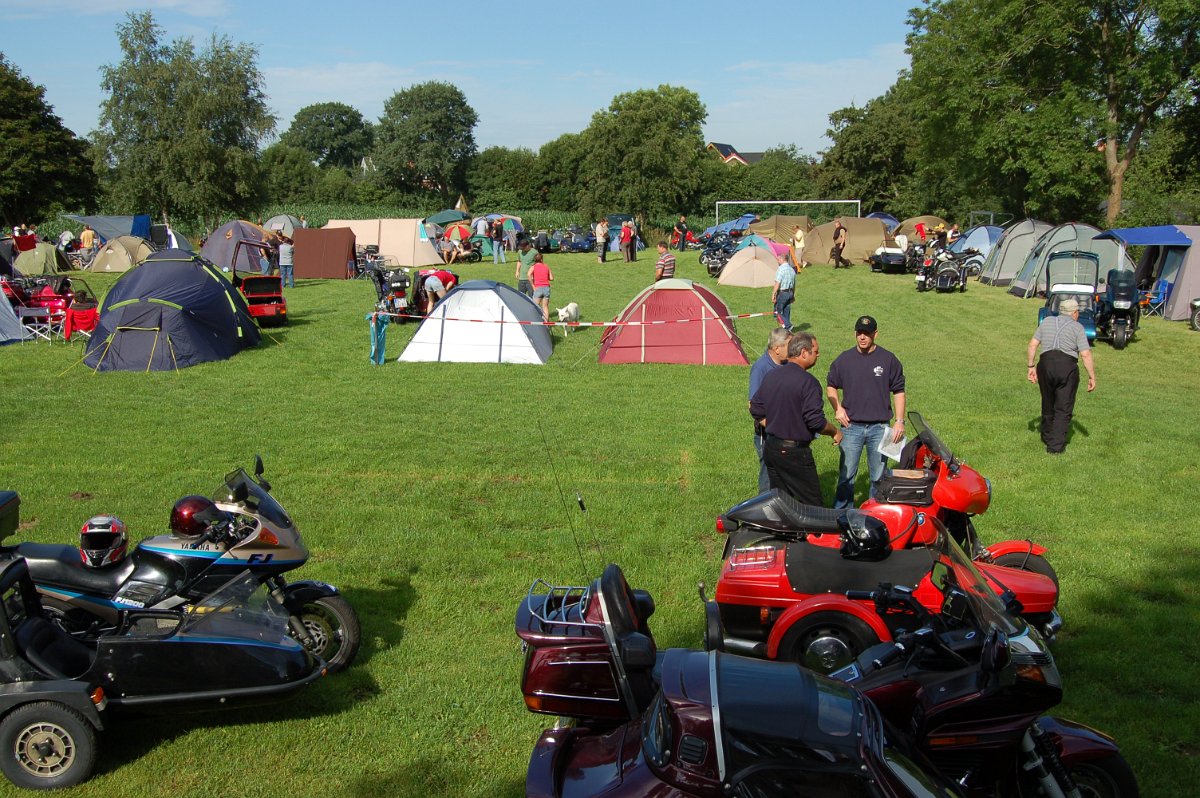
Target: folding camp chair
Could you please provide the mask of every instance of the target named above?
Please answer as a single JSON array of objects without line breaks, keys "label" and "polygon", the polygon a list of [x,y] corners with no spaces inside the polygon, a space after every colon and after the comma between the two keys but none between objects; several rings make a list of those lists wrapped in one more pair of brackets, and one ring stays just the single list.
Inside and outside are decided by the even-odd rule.
[{"label": "folding camp chair", "polygon": [[17,314],[22,324],[38,339],[53,343],[53,338],[56,333],[54,322],[54,315],[50,309],[43,307],[34,307],[22,306],[16,308]]},{"label": "folding camp chair", "polygon": [[95,305],[90,303],[85,305],[72,305],[67,309],[62,329],[63,338],[68,342],[73,334],[78,334],[86,340],[90,339],[92,330],[94,330],[98,322],[98,310]]},{"label": "folding camp chair", "polygon": [[1165,306],[1169,297],[1171,285],[1168,280],[1160,278],[1155,283],[1151,291],[1141,291],[1141,303],[1143,307],[1143,314],[1147,316],[1157,315],[1161,317],[1165,310]]}]

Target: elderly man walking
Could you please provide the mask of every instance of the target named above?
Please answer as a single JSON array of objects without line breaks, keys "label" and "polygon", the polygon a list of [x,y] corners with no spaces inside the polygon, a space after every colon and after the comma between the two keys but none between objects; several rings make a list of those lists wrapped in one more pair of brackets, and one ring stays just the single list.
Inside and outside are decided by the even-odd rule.
[{"label": "elderly man walking", "polygon": [[[1079,381],[1078,360],[1082,360],[1088,373],[1087,391],[1091,392],[1097,387],[1092,353],[1083,327],[1078,321],[1080,304],[1072,298],[1060,302],[1057,315],[1046,316],[1027,346],[1027,379],[1040,387],[1041,399],[1041,438],[1047,453],[1060,454],[1065,450]],[[1034,355],[1040,343],[1042,350],[1040,358],[1034,363]]]}]

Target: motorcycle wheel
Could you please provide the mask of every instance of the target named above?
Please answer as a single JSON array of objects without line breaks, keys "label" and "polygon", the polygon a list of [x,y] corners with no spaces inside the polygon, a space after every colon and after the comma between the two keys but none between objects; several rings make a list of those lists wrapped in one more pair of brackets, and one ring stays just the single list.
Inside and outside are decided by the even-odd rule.
[{"label": "motorcycle wheel", "polygon": [[356,657],[360,645],[361,635],[359,620],[352,606],[342,596],[329,596],[306,603],[301,610],[300,619],[311,639],[309,650],[326,661],[330,674],[347,668]]},{"label": "motorcycle wheel", "polygon": [[28,789],[58,789],[78,785],[91,774],[96,754],[95,732],[90,723],[78,712],[57,702],[35,702],[18,707],[0,721],[0,770],[16,786]]},{"label": "motorcycle wheel", "polygon": [[1190,320],[1190,324],[1193,330],[1200,331],[1200,307],[1193,310]]},{"label": "motorcycle wheel", "polygon": [[1125,348],[1129,341],[1130,335],[1128,326],[1123,323],[1118,323],[1114,328],[1112,341],[1114,349],[1121,350]]},{"label": "motorcycle wheel", "polygon": [[1054,582],[1056,588],[1060,585],[1055,569],[1041,555],[1013,552],[996,557],[992,564],[1000,566],[1014,568],[1040,574],[1049,578]]},{"label": "motorcycle wheel", "polygon": [[1139,792],[1134,772],[1120,753],[1104,758],[1076,764],[1068,767],[1069,774],[1084,798],[1137,798]]},{"label": "motorcycle wheel", "polygon": [[828,674],[849,664],[867,648],[880,642],[876,636],[866,624],[854,617],[838,612],[817,612],[798,621],[784,636],[779,647],[778,659],[797,662],[818,673]]}]

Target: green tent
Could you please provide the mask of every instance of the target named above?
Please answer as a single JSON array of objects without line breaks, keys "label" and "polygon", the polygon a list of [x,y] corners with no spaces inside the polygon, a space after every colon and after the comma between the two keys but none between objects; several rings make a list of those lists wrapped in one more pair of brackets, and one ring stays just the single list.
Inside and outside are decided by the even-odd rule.
[{"label": "green tent", "polygon": [[478,245],[480,253],[482,257],[491,257],[493,253],[492,241],[490,237],[477,235],[470,238],[472,244]]},{"label": "green tent", "polygon": [[457,210],[450,209],[442,211],[425,219],[425,223],[432,223],[443,227],[454,222],[465,221],[469,221],[471,217],[467,213]]},{"label": "green tent", "polygon": [[29,276],[71,271],[72,267],[64,255],[53,244],[39,241],[33,249],[21,253],[13,263],[13,268],[25,276]]}]

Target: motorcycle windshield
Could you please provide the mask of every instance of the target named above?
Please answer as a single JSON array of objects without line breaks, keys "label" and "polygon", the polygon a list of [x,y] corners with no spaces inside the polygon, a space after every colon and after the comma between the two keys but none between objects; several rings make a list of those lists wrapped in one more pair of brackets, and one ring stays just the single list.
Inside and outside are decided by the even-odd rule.
[{"label": "motorcycle windshield", "polygon": [[915,428],[917,435],[925,444],[934,455],[946,463],[951,463],[953,457],[950,449],[926,423],[921,415],[915,411],[911,411],[908,415],[909,423]]},{"label": "motorcycle windshield", "polygon": [[241,504],[251,513],[260,516],[273,525],[280,528],[292,527],[292,521],[282,506],[265,490],[242,469],[238,469],[227,476],[225,481],[213,495],[214,500],[223,504]]},{"label": "motorcycle windshield", "polygon": [[269,594],[267,590],[251,572],[246,571],[227,582],[215,591],[193,606],[184,619],[177,636],[210,639],[235,640],[251,643],[292,647],[298,645],[288,635],[288,614]]},{"label": "motorcycle windshield", "polygon": [[993,589],[954,539],[939,519],[930,518],[937,531],[937,539],[934,545],[944,557],[943,561],[949,565],[949,572],[939,580],[936,567],[933,582],[944,593],[947,587],[957,587],[967,596],[981,631],[987,632],[993,626],[1010,635],[1018,634],[1021,630],[1004,608]]}]

